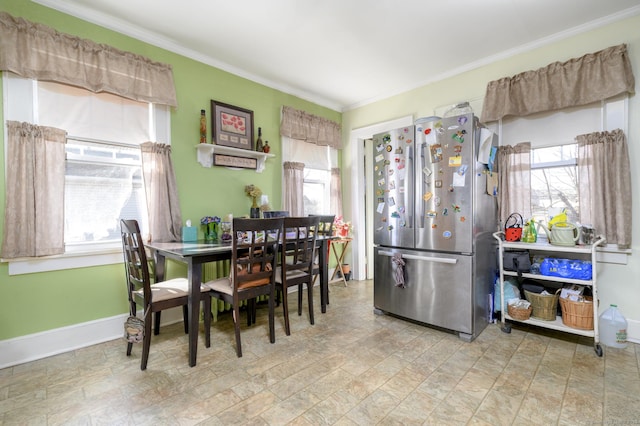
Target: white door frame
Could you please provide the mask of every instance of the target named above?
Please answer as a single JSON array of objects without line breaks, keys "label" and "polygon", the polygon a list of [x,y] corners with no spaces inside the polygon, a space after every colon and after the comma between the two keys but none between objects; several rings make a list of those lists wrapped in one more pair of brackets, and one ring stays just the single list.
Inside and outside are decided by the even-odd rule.
[{"label": "white door frame", "polygon": [[[373,207],[371,199],[367,200],[369,205],[365,206],[366,195],[365,182],[365,163],[364,140],[372,138],[375,134],[389,130],[413,124],[413,115],[352,130],[350,134],[350,151],[352,156],[351,183],[351,204],[352,218],[355,230],[363,230],[366,223],[366,209]],[[363,232],[355,232],[352,248],[353,253],[352,260],[353,265],[352,269],[353,279],[358,280],[371,279],[373,275],[373,267],[366,268],[367,258],[371,262],[373,258],[373,244],[366,245],[367,238],[365,232],[369,234],[368,241],[372,241],[373,229],[369,223],[369,228]],[[373,181],[373,174],[366,179],[370,186]]]}]

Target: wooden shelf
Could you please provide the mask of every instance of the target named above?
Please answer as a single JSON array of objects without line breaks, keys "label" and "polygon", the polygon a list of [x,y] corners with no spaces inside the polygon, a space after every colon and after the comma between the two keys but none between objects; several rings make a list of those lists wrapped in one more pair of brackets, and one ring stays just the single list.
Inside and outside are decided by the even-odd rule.
[{"label": "wooden shelf", "polygon": [[[260,173],[264,170],[266,159],[275,157],[275,155],[267,153],[230,147],[219,145],[202,143],[195,146],[197,150],[197,161],[204,167],[209,168],[213,166],[213,154],[220,154],[244,158],[252,158],[257,160],[256,172]],[[236,167],[228,167],[226,168],[237,170],[242,168]]]}]

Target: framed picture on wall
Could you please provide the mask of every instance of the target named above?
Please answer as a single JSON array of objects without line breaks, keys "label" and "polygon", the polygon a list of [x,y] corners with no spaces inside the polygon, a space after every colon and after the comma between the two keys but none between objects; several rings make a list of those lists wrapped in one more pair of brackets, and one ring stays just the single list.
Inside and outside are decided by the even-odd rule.
[{"label": "framed picture on wall", "polygon": [[236,148],[250,150],[254,150],[253,143],[253,111],[231,105],[213,100],[211,100],[213,142],[218,145],[226,146]]}]

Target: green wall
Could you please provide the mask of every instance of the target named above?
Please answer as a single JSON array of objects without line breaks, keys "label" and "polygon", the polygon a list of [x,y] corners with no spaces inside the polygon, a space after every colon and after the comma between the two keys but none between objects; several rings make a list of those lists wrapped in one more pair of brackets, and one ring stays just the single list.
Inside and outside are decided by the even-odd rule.
[{"label": "green wall", "polygon": [[[180,197],[183,220],[190,219],[196,224],[202,216],[233,214],[237,217],[248,214],[251,202],[243,190],[246,184],[257,184],[269,198],[270,203],[275,209],[281,206],[281,160],[279,128],[281,106],[286,105],[339,122],[342,118],[340,113],[282,92],[264,86],[190,59],[30,2],[22,0],[3,0],[0,9],[12,15],[48,25],[60,31],[143,55],[154,60],[172,64],[179,106],[171,111],[172,153]],[[113,316],[128,312],[122,264],[43,273],[8,276],[8,263],[0,263],[0,340],[6,339]],[[267,160],[265,169],[261,174],[251,170],[231,170],[220,167],[204,168],[197,163],[195,147],[199,141],[199,117],[201,109],[206,109],[208,120],[211,116],[210,103],[212,99],[253,110],[255,131],[262,126],[264,140],[268,140],[276,157]],[[0,205],[4,206],[5,197],[4,142],[4,130],[0,138],[3,148],[0,152]],[[207,137],[211,138],[210,124]],[[0,227],[0,236],[5,230]]]}]

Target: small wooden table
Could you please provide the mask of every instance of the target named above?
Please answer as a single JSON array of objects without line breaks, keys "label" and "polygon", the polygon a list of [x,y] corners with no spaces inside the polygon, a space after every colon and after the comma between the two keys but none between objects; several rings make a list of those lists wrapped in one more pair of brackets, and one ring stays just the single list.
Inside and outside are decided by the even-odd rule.
[{"label": "small wooden table", "polygon": [[[331,281],[333,281],[339,270],[341,272],[342,280],[346,288],[347,284],[344,272],[342,271],[343,263],[347,248],[352,239],[348,237],[340,237],[331,241],[331,247],[335,258],[337,262],[336,266],[331,277]],[[338,244],[340,247],[338,250],[336,247]]]}]

